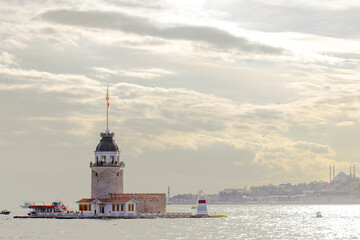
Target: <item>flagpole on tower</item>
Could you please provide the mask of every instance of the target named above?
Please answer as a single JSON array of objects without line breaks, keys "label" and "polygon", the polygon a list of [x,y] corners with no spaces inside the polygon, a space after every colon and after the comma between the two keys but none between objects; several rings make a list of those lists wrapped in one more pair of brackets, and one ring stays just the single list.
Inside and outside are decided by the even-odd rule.
[{"label": "flagpole on tower", "polygon": [[108,123],[108,112],[109,104],[109,100],[108,85],[107,88],[107,92],[106,96],[107,104],[107,117],[106,122],[107,126],[106,130],[106,134],[109,134]]}]

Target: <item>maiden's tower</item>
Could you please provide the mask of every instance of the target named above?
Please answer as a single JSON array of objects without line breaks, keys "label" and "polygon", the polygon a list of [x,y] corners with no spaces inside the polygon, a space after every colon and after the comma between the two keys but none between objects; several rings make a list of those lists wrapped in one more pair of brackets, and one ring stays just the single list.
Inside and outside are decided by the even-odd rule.
[{"label": "maiden's tower", "polygon": [[90,162],[91,176],[91,198],[84,198],[78,201],[80,212],[89,215],[110,215],[117,216],[141,213],[166,213],[166,193],[124,193],[123,173],[125,164],[120,158],[120,152],[114,138],[115,134],[110,132],[108,127],[109,99],[108,89],[107,88],[106,101],[107,106],[106,131],[100,134],[101,139],[95,150],[94,161]]},{"label": "maiden's tower", "polygon": [[106,123],[106,128],[105,132],[99,134],[101,138],[94,151],[94,159],[90,162],[91,178],[91,197],[82,199],[76,202],[78,205],[78,212],[69,212],[62,203],[55,202],[51,205],[34,205],[28,206],[34,210],[27,216],[16,216],[13,218],[61,218],[66,219],[77,218],[81,219],[88,218],[126,218],[171,217],[183,218],[188,217],[223,217],[217,215],[209,216],[207,213],[205,198],[199,196],[197,208],[197,216],[190,213],[166,213],[166,193],[124,193],[124,185],[123,178],[125,163],[121,161],[119,148],[114,139],[115,135],[109,131],[109,96],[107,88],[106,101],[107,106]]},{"label": "maiden's tower", "polygon": [[120,161],[120,152],[118,147],[114,139],[114,133],[110,133],[108,127],[108,119],[109,101],[108,88],[107,91],[106,99],[107,103],[107,127],[105,132],[100,134],[101,139],[95,150],[95,156],[94,162],[90,162],[91,174],[91,198],[108,198],[110,193],[123,193],[123,170],[125,166],[124,162]]}]

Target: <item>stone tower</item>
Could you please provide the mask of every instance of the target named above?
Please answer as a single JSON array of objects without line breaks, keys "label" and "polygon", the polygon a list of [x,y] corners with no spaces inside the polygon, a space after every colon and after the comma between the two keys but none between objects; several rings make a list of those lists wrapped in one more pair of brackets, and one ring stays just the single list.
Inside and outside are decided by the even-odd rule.
[{"label": "stone tower", "polygon": [[91,198],[110,198],[110,193],[123,193],[123,170],[125,166],[124,162],[120,161],[120,152],[118,147],[114,139],[114,133],[110,133],[108,129],[108,110],[109,106],[108,99],[109,101],[108,90],[106,95],[107,105],[107,128],[105,132],[100,134],[101,139],[95,150],[95,157],[94,162],[90,162],[91,174]]}]

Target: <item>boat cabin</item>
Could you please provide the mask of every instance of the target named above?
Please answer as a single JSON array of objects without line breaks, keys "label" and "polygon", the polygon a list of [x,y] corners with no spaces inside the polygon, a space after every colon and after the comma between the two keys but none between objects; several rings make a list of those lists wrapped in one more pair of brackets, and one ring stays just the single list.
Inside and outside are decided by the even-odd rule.
[{"label": "boat cabin", "polygon": [[32,208],[34,213],[62,213],[67,211],[67,209],[65,205],[61,202],[60,201],[58,202],[54,202],[50,205],[30,205],[29,207],[31,210]]}]

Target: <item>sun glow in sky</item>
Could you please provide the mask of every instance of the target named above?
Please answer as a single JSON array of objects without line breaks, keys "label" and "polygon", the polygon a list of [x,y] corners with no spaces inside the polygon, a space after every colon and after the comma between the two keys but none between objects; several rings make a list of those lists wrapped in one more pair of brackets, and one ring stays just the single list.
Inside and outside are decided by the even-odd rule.
[{"label": "sun glow in sky", "polygon": [[110,92],[110,127],[121,150],[121,158],[126,163],[124,184],[125,192],[165,192],[170,185],[173,193],[195,193],[199,188],[211,193],[226,188],[240,188],[252,185],[307,182],[315,180],[328,180],[329,164],[335,164],[337,171],[348,171],[349,165],[359,162],[360,123],[359,67],[360,59],[360,31],[357,25],[360,14],[359,1],[239,0],[214,1],[120,0],[91,1],[63,0],[6,1],[0,0],[0,107],[1,111],[0,138],[1,167],[0,186],[10,196],[0,202],[29,200],[58,199],[73,201],[90,194],[90,175],[89,162],[100,139],[99,134],[106,129],[106,85]]}]

